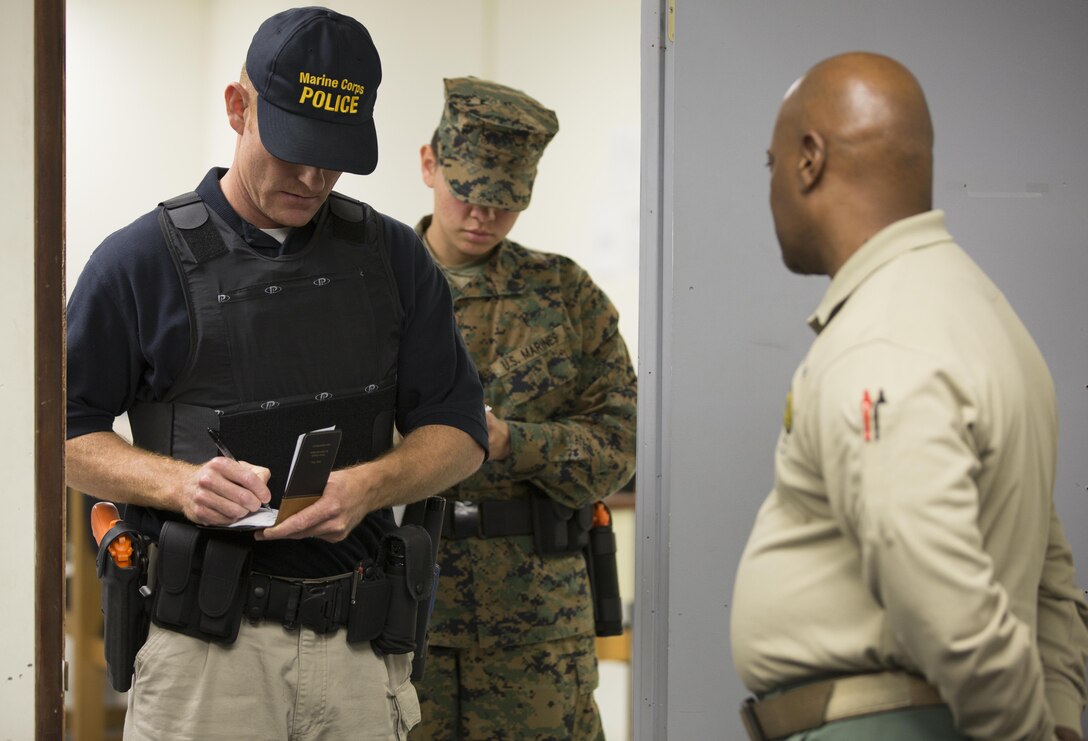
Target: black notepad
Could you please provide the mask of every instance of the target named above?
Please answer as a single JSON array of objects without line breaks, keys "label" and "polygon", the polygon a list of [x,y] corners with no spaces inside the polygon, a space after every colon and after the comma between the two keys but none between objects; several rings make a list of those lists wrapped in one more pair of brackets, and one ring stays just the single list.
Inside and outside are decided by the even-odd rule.
[{"label": "black notepad", "polygon": [[323,492],[333,468],[343,432],[336,428],[324,428],[299,435],[276,521],[278,523],[314,502]]},{"label": "black notepad", "polygon": [[321,496],[335,463],[343,431],[333,426],[308,432],[299,435],[288,471],[287,483],[278,510],[266,506],[226,527],[230,529],[243,530],[263,529],[279,523],[313,503]]}]

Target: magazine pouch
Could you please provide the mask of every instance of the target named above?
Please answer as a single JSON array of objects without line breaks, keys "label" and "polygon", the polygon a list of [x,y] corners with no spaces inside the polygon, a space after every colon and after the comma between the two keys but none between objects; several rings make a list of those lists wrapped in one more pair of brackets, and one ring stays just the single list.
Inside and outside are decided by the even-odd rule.
[{"label": "magazine pouch", "polygon": [[160,532],[157,577],[158,586],[152,616],[156,625],[204,640],[230,644],[236,639],[244,600],[244,586],[248,573],[251,544],[244,541],[216,536],[187,522],[167,521]]}]

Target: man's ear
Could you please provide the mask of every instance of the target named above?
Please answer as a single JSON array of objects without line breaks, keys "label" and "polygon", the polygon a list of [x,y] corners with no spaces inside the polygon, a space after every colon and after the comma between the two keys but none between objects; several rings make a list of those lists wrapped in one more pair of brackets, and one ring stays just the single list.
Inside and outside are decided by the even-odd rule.
[{"label": "man's ear", "polygon": [[421,169],[421,173],[423,181],[428,187],[434,188],[437,175],[438,164],[432,147],[428,144],[423,144],[420,149]]},{"label": "man's ear", "polygon": [[237,134],[242,135],[245,129],[245,115],[248,104],[248,95],[246,90],[240,83],[234,82],[228,85],[224,93],[224,97],[229,124]]},{"label": "man's ear", "polygon": [[803,136],[801,147],[801,157],[798,167],[798,173],[803,192],[807,192],[813,189],[820,181],[826,161],[826,142],[818,132],[810,131]]}]

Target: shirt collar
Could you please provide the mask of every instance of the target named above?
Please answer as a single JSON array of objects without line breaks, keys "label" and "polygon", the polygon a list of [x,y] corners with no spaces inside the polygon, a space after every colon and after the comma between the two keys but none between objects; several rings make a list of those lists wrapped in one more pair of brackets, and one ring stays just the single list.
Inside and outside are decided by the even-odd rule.
[{"label": "shirt collar", "polygon": [[939,243],[953,240],[945,227],[943,210],[933,210],[902,219],[887,226],[863,244],[843,265],[834,277],[816,310],[807,320],[809,325],[817,334],[826,327],[856,289],[880,268],[904,253]]},{"label": "shirt collar", "polygon": [[293,228],[284,243],[280,245],[274,239],[240,217],[231,206],[222,191],[219,181],[227,173],[227,168],[212,167],[195,189],[207,206],[214,210],[221,219],[249,245],[264,254],[284,255],[298,251],[308,243],[315,225],[328,206],[326,201],[311,220],[305,227]]},{"label": "shirt collar", "polygon": [[[508,239],[503,239],[482,263],[483,271],[458,289],[461,296],[468,297],[518,295],[525,291],[525,282],[521,275],[521,267],[512,253],[510,247],[513,243]],[[426,243],[425,233],[432,221],[434,215],[426,215],[418,222],[415,228],[417,235]],[[435,263],[445,271],[447,270],[435,259]]]}]

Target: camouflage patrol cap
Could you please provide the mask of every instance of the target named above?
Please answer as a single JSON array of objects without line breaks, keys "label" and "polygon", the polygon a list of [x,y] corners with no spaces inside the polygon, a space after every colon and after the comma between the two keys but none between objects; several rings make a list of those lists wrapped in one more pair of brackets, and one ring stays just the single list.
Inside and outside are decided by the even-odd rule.
[{"label": "camouflage patrol cap", "polygon": [[521,91],[474,77],[445,79],[445,105],[437,133],[439,163],[452,194],[462,202],[520,212],[528,207],[539,160],[546,146],[559,129],[555,113]]}]

